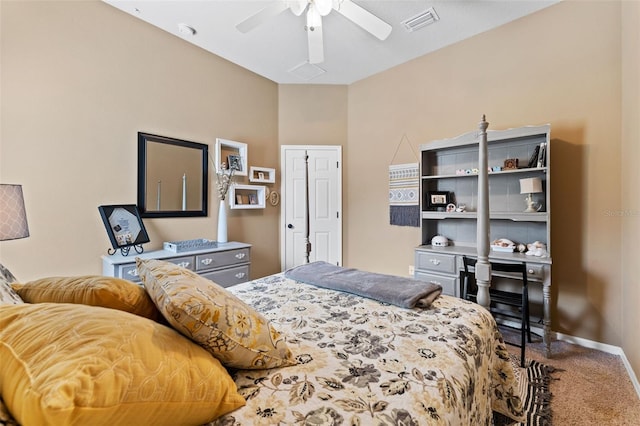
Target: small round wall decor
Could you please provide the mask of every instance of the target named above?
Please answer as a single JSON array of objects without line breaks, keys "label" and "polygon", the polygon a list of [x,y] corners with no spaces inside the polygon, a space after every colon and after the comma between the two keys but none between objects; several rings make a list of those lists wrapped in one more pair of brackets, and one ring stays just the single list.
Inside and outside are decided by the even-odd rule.
[{"label": "small round wall decor", "polygon": [[274,191],[271,191],[269,195],[269,201],[272,206],[276,206],[278,205],[280,200],[280,196],[278,192]]}]

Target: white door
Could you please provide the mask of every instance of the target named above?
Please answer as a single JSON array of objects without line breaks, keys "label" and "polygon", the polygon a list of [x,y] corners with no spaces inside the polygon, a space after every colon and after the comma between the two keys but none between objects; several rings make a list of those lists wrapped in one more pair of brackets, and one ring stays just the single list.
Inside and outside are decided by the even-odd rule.
[{"label": "white door", "polygon": [[297,146],[287,145],[281,147],[282,176],[281,235],[281,263],[284,270],[307,262],[307,234],[311,249],[308,256],[309,262],[322,260],[338,265],[342,265],[342,190],[341,146]]}]

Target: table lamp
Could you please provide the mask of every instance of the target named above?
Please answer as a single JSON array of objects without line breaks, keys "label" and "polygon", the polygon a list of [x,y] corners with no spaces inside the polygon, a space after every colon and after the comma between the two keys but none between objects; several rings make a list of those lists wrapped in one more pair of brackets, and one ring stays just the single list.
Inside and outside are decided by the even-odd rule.
[{"label": "table lamp", "polygon": [[533,198],[533,194],[542,192],[542,183],[540,177],[536,177],[532,178],[519,179],[520,185],[520,194],[527,194],[527,197],[525,199],[527,204],[527,208],[523,211],[527,213],[536,212],[539,210],[540,206],[536,206]]},{"label": "table lamp", "polygon": [[29,237],[29,233],[22,189],[22,185],[0,184],[0,241],[11,240]]}]

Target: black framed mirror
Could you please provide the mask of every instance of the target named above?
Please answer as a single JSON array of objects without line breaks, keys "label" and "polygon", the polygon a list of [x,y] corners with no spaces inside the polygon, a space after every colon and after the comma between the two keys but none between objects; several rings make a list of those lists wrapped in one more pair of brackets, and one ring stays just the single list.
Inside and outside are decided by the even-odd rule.
[{"label": "black framed mirror", "polygon": [[185,217],[208,216],[208,145],[173,138],[138,132],[138,191],[137,198],[138,208],[142,217],[150,218],[167,217]]}]

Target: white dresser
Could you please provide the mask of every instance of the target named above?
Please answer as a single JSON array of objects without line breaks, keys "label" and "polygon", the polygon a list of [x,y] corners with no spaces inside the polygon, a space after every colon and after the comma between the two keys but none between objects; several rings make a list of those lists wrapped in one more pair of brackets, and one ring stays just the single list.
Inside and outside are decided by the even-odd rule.
[{"label": "white dresser", "polygon": [[159,250],[146,252],[139,254],[132,252],[127,256],[117,255],[102,255],[102,275],[121,278],[136,282],[141,282],[136,266],[136,257],[144,259],[158,259],[174,263],[197,273],[224,287],[230,286],[250,280],[250,244],[235,242],[227,243],[218,243],[217,247],[198,250],[187,251],[178,253],[167,250]]}]

